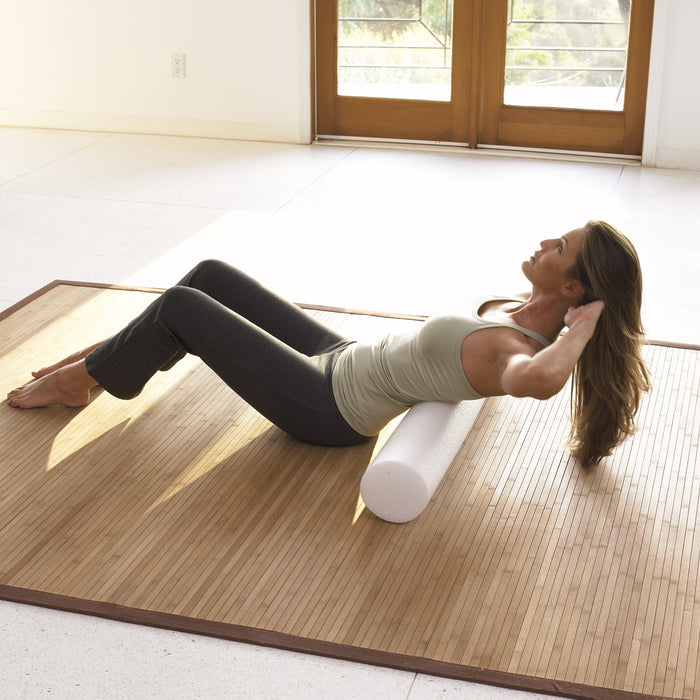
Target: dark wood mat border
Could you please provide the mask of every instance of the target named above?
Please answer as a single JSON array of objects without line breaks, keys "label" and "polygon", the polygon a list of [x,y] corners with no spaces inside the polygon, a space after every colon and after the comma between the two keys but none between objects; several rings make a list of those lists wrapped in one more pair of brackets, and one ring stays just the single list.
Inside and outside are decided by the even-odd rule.
[{"label": "dark wood mat border", "polygon": [[[659,695],[650,695],[471,667],[424,658],[328,642],[260,629],[128,607],[106,602],[89,600],[0,584],[0,599],[7,601],[110,619],[115,621],[219,638],[228,640],[401,670],[490,685],[509,689],[563,696],[583,700],[673,700]],[[144,292],[157,294],[164,292],[163,288],[129,286],[56,279],[0,313],[1,321],[60,285]],[[424,320],[426,316],[348,309],[299,303],[305,309],[409,320]],[[651,340],[646,340],[647,344],[700,351],[700,345]]]},{"label": "dark wood mat border", "polygon": [[109,619],[116,621],[217,638],[279,649],[406,671],[496,686],[509,689],[563,696],[583,700],[673,700],[658,696],[604,688],[465,666],[424,658],[312,639],[266,630],[128,607],[106,602],[88,600],[0,584],[0,599],[8,601]]},{"label": "dark wood mat border", "polygon": [[[120,285],[101,283],[58,279],[48,284],[6,309],[0,313],[0,322],[24,306],[34,301],[55,287],[63,285],[82,287],[89,287],[97,289],[109,289],[125,291],[134,291],[158,294],[163,292],[165,288]],[[428,318],[424,315],[409,314],[403,313],[354,309],[305,303],[296,303],[299,307],[309,310],[358,315],[404,320],[423,321]],[[700,351],[700,345],[670,341],[646,339],[645,344],[675,348]]]}]

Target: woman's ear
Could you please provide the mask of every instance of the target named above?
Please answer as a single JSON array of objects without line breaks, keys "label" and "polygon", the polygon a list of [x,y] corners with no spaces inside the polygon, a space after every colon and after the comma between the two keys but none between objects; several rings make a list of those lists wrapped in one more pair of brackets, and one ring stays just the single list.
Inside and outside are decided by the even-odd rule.
[{"label": "woman's ear", "polygon": [[562,294],[566,297],[575,300],[579,303],[583,300],[586,295],[586,291],[580,281],[574,278],[569,278],[563,286],[562,289]]}]

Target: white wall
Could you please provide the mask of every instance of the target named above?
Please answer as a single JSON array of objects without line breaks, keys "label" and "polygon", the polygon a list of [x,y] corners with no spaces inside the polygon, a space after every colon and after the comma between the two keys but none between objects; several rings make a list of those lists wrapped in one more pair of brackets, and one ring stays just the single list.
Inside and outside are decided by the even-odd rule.
[{"label": "white wall", "polygon": [[697,38],[700,27],[700,2],[696,0],[656,0],[646,124],[643,163],[649,165],[700,170],[700,80],[698,76],[698,45]]},{"label": "white wall", "polygon": [[[310,140],[310,77],[309,0],[33,0],[0,0],[0,124],[97,130],[149,132],[297,142]],[[180,81],[171,77],[171,53],[185,53],[187,77]]]},{"label": "white wall", "polygon": [[[310,73],[309,0],[0,0],[0,124],[93,130],[146,132],[305,143],[310,139]],[[697,86],[697,33],[700,26],[700,0],[656,0],[654,36],[644,152],[645,165],[700,169],[700,91]],[[170,61],[172,52],[187,54],[187,79],[172,79]]]}]

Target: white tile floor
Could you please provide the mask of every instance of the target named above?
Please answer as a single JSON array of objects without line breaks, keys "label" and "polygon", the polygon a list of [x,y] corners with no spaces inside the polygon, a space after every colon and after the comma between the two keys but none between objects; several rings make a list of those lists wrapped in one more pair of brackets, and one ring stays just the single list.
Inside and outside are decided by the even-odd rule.
[{"label": "white tile floor", "polygon": [[[649,337],[700,344],[700,331],[690,285],[700,269],[700,173],[643,169],[635,165],[560,162],[479,155],[321,146],[299,146],[196,139],[0,128],[0,238],[3,266],[0,278],[0,310],[56,278],[167,287],[201,257],[219,256],[247,269],[294,300],[367,309],[427,313],[476,291],[514,292],[525,288],[518,268],[543,239],[578,226],[590,218],[603,218],[623,229],[636,244],[645,268],[645,317]],[[221,697],[286,698],[514,698],[535,696],[413,674],[235,644],[0,602],[0,698],[217,698]]]}]

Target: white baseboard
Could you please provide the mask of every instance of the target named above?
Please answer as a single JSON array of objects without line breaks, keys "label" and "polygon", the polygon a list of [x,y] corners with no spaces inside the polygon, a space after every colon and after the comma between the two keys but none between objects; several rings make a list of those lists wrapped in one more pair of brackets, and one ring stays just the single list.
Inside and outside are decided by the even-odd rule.
[{"label": "white baseboard", "polygon": [[691,170],[700,171],[700,150],[665,148],[658,148],[656,151],[655,166],[661,168]]},{"label": "white baseboard", "polygon": [[301,143],[304,136],[296,125],[235,122],[198,119],[181,119],[153,116],[138,116],[45,111],[41,112],[28,112],[8,110],[0,110],[0,126],[54,129],[117,133],[134,133],[260,141],[290,143]]}]

